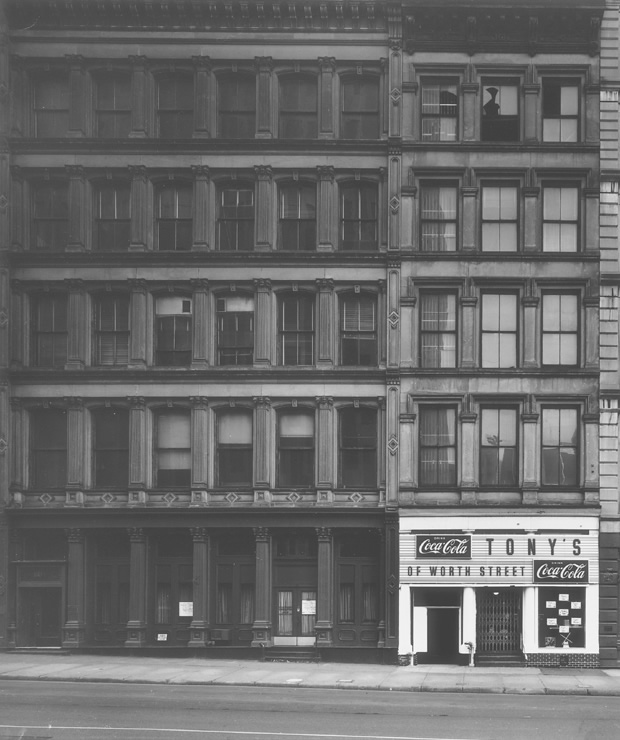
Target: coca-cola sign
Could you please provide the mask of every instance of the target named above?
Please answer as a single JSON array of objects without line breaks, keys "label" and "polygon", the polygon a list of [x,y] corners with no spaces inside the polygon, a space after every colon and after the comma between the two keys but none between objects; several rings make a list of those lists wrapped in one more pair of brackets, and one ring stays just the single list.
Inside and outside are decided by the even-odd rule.
[{"label": "coca-cola sign", "polygon": [[534,583],[588,583],[588,561],[582,560],[559,561],[559,560],[546,561],[534,560]]},{"label": "coca-cola sign", "polygon": [[455,534],[427,534],[427,535],[416,535],[416,558],[429,558],[471,559],[471,535]]}]

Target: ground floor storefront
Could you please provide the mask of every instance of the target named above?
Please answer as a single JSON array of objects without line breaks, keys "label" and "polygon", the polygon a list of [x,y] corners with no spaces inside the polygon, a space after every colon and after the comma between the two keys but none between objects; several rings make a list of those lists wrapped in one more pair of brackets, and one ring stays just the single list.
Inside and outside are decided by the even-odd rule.
[{"label": "ground floor storefront", "polygon": [[548,666],[597,667],[599,663],[598,519],[594,516],[478,516],[412,517],[405,514],[400,519],[399,655],[404,663],[409,655],[414,662]]}]

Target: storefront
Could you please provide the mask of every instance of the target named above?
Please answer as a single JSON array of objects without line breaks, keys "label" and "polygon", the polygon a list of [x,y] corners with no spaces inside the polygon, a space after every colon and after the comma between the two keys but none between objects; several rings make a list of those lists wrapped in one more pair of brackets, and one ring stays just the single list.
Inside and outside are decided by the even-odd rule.
[{"label": "storefront", "polygon": [[399,656],[412,655],[414,662],[495,664],[562,665],[593,667],[598,664],[598,520],[595,516],[461,517],[404,517],[400,518],[400,549]]}]

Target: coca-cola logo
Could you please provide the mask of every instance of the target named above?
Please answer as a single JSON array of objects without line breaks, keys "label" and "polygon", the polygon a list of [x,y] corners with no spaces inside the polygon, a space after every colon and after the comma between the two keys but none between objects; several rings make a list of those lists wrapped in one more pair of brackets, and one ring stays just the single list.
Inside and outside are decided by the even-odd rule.
[{"label": "coca-cola logo", "polygon": [[467,559],[471,558],[471,535],[418,535],[416,539],[416,554],[418,558],[446,558]]},{"label": "coca-cola logo", "polygon": [[588,582],[588,561],[578,560],[580,561],[534,561],[534,583],[563,583]]}]

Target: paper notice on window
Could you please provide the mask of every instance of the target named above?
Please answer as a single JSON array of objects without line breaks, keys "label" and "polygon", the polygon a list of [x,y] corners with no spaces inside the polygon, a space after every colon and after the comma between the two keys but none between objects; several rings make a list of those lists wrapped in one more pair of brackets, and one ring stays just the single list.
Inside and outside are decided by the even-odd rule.
[{"label": "paper notice on window", "polygon": [[571,602],[571,609],[579,610],[583,607],[582,606],[581,602],[577,601],[573,602]]},{"label": "paper notice on window", "polygon": [[571,625],[574,626],[580,626],[582,625],[582,621],[581,617],[575,617],[571,618]]},{"label": "paper notice on window", "polygon": [[555,609],[556,607],[556,601],[546,601],[546,608],[549,609]]},{"label": "paper notice on window", "polygon": [[567,609],[559,609],[558,614],[559,612],[559,616],[568,616],[569,614],[569,610]]},{"label": "paper notice on window", "polygon": [[547,625],[550,626],[557,626],[557,619],[555,618],[548,618],[547,621]]},{"label": "paper notice on window", "polygon": [[558,598],[560,602],[561,601],[569,601],[569,594],[559,594]]},{"label": "paper notice on window", "polygon": [[569,633],[569,626],[560,626],[559,628],[559,632],[563,634],[565,634]]},{"label": "paper notice on window", "polygon": [[302,605],[302,615],[316,615],[316,600],[311,600],[305,599],[307,600],[302,600],[301,607]]},{"label": "paper notice on window", "polygon": [[193,617],[193,602],[179,602],[179,617]]}]

